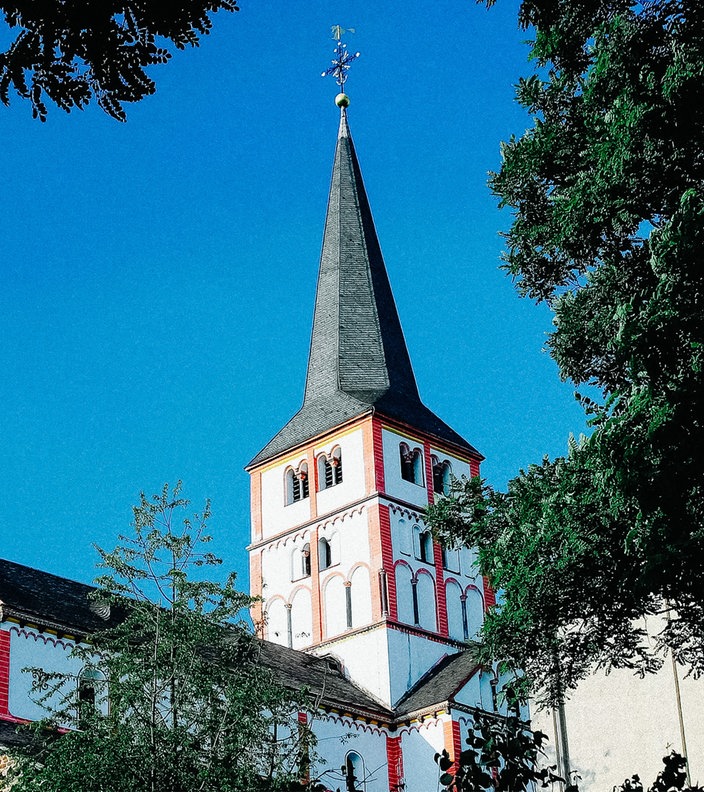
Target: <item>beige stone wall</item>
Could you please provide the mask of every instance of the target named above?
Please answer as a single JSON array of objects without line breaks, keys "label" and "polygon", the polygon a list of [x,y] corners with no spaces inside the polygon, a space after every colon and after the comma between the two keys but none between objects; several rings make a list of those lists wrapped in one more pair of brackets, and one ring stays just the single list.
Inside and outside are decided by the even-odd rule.
[{"label": "beige stone wall", "polygon": [[[607,792],[635,773],[639,774],[645,785],[650,785],[663,766],[661,758],[673,750],[683,753],[672,661],[667,658],[660,672],[642,679],[625,670],[596,674],[583,682],[565,707],[571,763],[571,767],[581,775],[580,792]],[[685,678],[682,668],[678,669],[684,725],[692,782],[704,783],[704,679]],[[549,734],[554,747],[552,714],[547,712],[532,712],[534,726]]]}]

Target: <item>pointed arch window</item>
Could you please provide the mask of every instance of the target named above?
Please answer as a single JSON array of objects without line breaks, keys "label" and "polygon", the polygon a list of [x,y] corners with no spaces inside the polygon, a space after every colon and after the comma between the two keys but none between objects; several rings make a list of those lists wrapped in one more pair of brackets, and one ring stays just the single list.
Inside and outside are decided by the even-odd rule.
[{"label": "pointed arch window", "polygon": [[400,457],[401,473],[402,479],[420,486],[424,486],[423,469],[423,455],[419,448],[412,449],[405,443],[401,443],[399,447]]}]

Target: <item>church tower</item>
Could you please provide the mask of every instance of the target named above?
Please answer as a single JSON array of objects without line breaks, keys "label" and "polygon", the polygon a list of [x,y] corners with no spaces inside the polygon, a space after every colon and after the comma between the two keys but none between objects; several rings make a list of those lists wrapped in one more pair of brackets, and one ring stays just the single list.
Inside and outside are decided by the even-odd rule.
[{"label": "church tower", "polygon": [[252,542],[249,546],[252,594],[262,598],[253,615],[261,636],[273,642],[337,658],[350,678],[391,708],[438,661],[464,647],[481,625],[487,594],[473,567],[471,550],[444,550],[431,536],[423,521],[423,509],[447,489],[451,476],[477,475],[482,455],[421,402],[377,236],[347,118],[347,96],[339,94],[340,119],[321,254],[303,407],[251,461]]}]

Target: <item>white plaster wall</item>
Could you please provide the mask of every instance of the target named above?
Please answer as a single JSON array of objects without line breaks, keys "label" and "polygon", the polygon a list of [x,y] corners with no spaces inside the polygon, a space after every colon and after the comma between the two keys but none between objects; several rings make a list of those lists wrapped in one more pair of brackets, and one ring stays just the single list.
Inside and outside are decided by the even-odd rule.
[{"label": "white plaster wall", "polygon": [[267,604],[265,612],[265,638],[270,641],[284,646],[288,645],[288,629],[285,602],[281,599],[277,598]]},{"label": "white plaster wall", "polygon": [[[628,670],[617,670],[608,675],[600,672],[583,681],[567,703],[565,709],[572,766],[582,777],[580,792],[600,792],[610,789],[635,773],[639,774],[646,787],[650,785],[663,767],[662,758],[672,750],[682,751],[671,662],[668,657],[660,673],[641,679]],[[704,680],[684,679],[680,668],[680,681],[685,730],[692,782],[704,783]],[[554,745],[552,713],[532,708],[532,725],[547,733]]]},{"label": "white plaster wall", "polygon": [[402,515],[392,509],[390,512],[390,518],[392,541],[392,546],[394,554],[394,561],[398,558],[408,558],[413,556],[413,527],[414,521],[407,515]]},{"label": "white plaster wall", "polygon": [[[478,571],[475,564],[477,556],[475,548],[461,547],[463,548],[459,548],[460,564],[460,572],[465,577],[475,581],[481,581],[481,576],[478,575]],[[481,588],[481,583],[476,584]]]},{"label": "white plaster wall", "polygon": [[461,641],[465,639],[461,597],[463,592],[459,584],[453,580],[448,580],[445,585],[448,625],[448,629],[450,637]]},{"label": "white plaster wall", "polygon": [[340,770],[349,751],[353,751],[363,758],[365,769],[365,779],[357,788],[369,792],[388,792],[388,773],[386,747],[386,733],[377,727],[332,715],[327,717],[321,715],[313,717],[310,726],[318,741],[316,749],[321,761],[311,766],[311,778],[319,778],[328,789],[345,789],[345,782]]},{"label": "white plaster wall", "polygon": [[412,449],[417,447],[423,450],[423,444],[413,438],[401,435],[382,428],[382,442],[384,461],[385,491],[390,495],[415,505],[426,506],[428,502],[426,487],[417,485],[402,479],[399,446],[403,441]]},{"label": "white plaster wall", "polygon": [[333,567],[337,562],[347,575],[355,563],[362,562],[368,563],[370,559],[368,516],[365,507],[360,507],[338,515],[333,518],[319,525],[318,532],[319,537],[325,537],[329,540],[336,535],[338,546],[337,561],[333,552]]},{"label": "white plaster wall", "polygon": [[397,617],[400,622],[411,625],[414,625],[414,614],[412,594],[412,571],[404,564],[400,564],[396,566],[395,573],[397,608]]},{"label": "white plaster wall", "polygon": [[313,639],[312,630],[312,612],[311,593],[309,589],[300,587],[295,592],[292,598],[291,603],[292,643],[292,647],[296,649],[302,649],[310,645]]},{"label": "white plaster wall", "polygon": [[357,566],[350,577],[351,584],[352,628],[364,627],[372,622],[371,585],[370,575],[368,569],[362,566]]},{"label": "white plaster wall", "polygon": [[419,725],[413,724],[412,728],[403,729],[401,733],[406,792],[432,792],[439,788],[438,782],[439,774],[438,766],[434,760],[434,755],[445,747],[443,723],[450,718],[439,718],[426,721]]},{"label": "white plaster wall", "polygon": [[[52,635],[39,633],[29,628],[18,629],[13,626],[10,630],[10,666],[9,707],[10,713],[16,717],[37,720],[47,717],[48,711],[33,700],[37,697],[32,691],[33,678],[31,673],[25,672],[25,668],[40,668],[47,671],[70,675],[77,678],[84,664],[76,658],[69,657],[74,642],[59,639]],[[57,707],[61,704],[59,695],[47,702],[49,706]],[[74,683],[70,681],[66,683],[65,694],[69,694]]]},{"label": "white plaster wall", "polygon": [[412,635],[396,630],[388,630],[388,637],[389,655],[392,671],[390,683],[391,700],[394,705],[408,689],[439,660],[453,650],[446,645],[417,635]]},{"label": "white plaster wall", "polygon": [[484,619],[484,601],[481,592],[471,585],[465,589],[468,630],[468,638],[475,641]]},{"label": "white plaster wall", "polygon": [[342,637],[334,643],[311,649],[317,654],[331,654],[340,660],[348,676],[357,684],[388,705],[390,700],[389,664],[391,656],[388,649],[387,630],[382,627],[365,632]]},{"label": "white plaster wall", "polygon": [[418,574],[416,587],[418,606],[419,622],[419,626],[425,629],[433,632],[437,631],[437,614],[434,577],[431,574],[424,571]]},{"label": "white plaster wall", "polygon": [[344,584],[344,579],[341,575],[335,574],[327,578],[326,582],[322,587],[322,598],[325,630],[324,639],[335,637],[345,632],[347,628],[346,619],[346,598]]},{"label": "white plaster wall", "polygon": [[467,706],[478,707],[482,706],[481,690],[479,673],[475,673],[466,683],[460,691],[454,696],[458,704],[463,704]]},{"label": "white plaster wall", "polygon": [[[310,520],[310,498],[303,499],[289,505],[285,504],[285,470],[289,467],[297,468],[300,463],[307,458],[302,454],[297,457],[288,458],[279,464],[263,471],[261,479],[261,501],[262,537],[265,538],[282,533],[286,530]],[[313,481],[312,471],[309,471],[310,481]]]},{"label": "white plaster wall", "polygon": [[310,529],[274,542],[264,547],[261,554],[262,574],[262,594],[265,601],[277,595],[282,596],[288,602],[293,591],[301,582],[305,584],[310,579],[301,576],[300,555],[305,544],[312,542]]},{"label": "white plaster wall", "polygon": [[339,445],[341,453],[343,477],[340,483],[317,493],[317,507],[318,515],[323,515],[334,511],[344,505],[363,498],[365,494],[365,469],[363,439],[362,428],[332,439],[325,444],[314,448],[316,460],[321,453],[330,454],[333,448]]}]

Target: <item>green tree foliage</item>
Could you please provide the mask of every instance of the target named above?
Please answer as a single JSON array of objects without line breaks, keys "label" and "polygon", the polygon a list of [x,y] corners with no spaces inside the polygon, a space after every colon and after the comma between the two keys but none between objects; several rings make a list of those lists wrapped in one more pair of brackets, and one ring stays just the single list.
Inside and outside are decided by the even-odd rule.
[{"label": "green tree foliage", "polygon": [[[134,538],[119,537],[123,544],[112,552],[99,551],[105,571],[94,604],[110,617],[110,625],[73,651],[85,666],[79,678],[33,669],[42,700],[52,711],[49,718],[35,727],[36,741],[17,765],[14,790],[22,792],[199,792],[260,789],[271,790],[293,787],[306,760],[311,737],[298,724],[290,694],[283,691],[257,661],[258,644],[239,617],[251,599],[235,590],[233,574],[223,584],[206,580],[203,572],[220,561],[207,550],[206,524],[210,508],[177,526],[177,513],[187,506],[177,487],[148,499],[143,496],[134,510]],[[57,737],[65,726],[72,730]]]},{"label": "green tree foliage", "polygon": [[434,757],[441,773],[439,782],[446,792],[482,792],[487,789],[496,792],[526,792],[533,789],[550,787],[554,789],[554,783],[563,780],[555,773],[556,767],[544,764],[546,735],[540,731],[532,732],[513,714],[504,719],[475,713],[472,731],[466,741],[468,747],[461,752],[454,764],[445,749]]},{"label": "green tree foliage", "polygon": [[[673,751],[662,759],[665,766],[651,786],[648,788],[648,792],[701,792],[702,788],[698,784],[690,785],[687,780],[687,763],[685,758]],[[644,788],[639,776],[634,774],[630,779],[626,779],[622,784],[614,788],[614,792],[643,792]]]},{"label": "green tree foliage", "polygon": [[[526,668],[530,677],[559,696],[596,664],[652,669],[657,661],[642,640],[639,617],[670,609],[671,619],[661,641],[697,673],[704,670],[704,386],[702,371],[704,332],[704,94],[704,5],[698,0],[583,0],[523,0],[518,22],[535,33],[531,53],[536,72],[518,82],[517,99],[532,117],[532,128],[502,146],[502,169],[489,182],[501,205],[513,209],[513,223],[506,236],[504,266],[522,295],[551,307],[556,327],[547,344],[563,378],[601,395],[580,398],[594,429],[589,438],[571,442],[566,457],[533,465],[509,483],[507,493],[492,493],[475,481],[458,489],[459,504],[444,504],[431,514],[437,531],[449,540],[479,544],[482,570],[503,594],[502,610],[490,616],[485,633],[490,650]],[[559,668],[560,683],[548,685]]]},{"label": "green tree foliage", "polygon": [[147,74],[146,67],[168,61],[171,56],[168,46],[172,45],[179,49],[198,45],[200,37],[208,33],[212,25],[210,15],[219,10],[238,11],[236,0],[193,0],[189,2],[159,2],[155,0],[142,0],[86,2],[67,0],[36,2],[21,1],[12,3],[0,3],[0,9],[14,39],[8,48],[0,54],[0,99],[6,106],[10,102],[10,89],[31,102],[34,118],[47,119],[47,99],[66,111],[85,107],[93,97],[105,112],[122,122],[126,119],[123,103],[137,101],[155,92],[155,83]]}]

